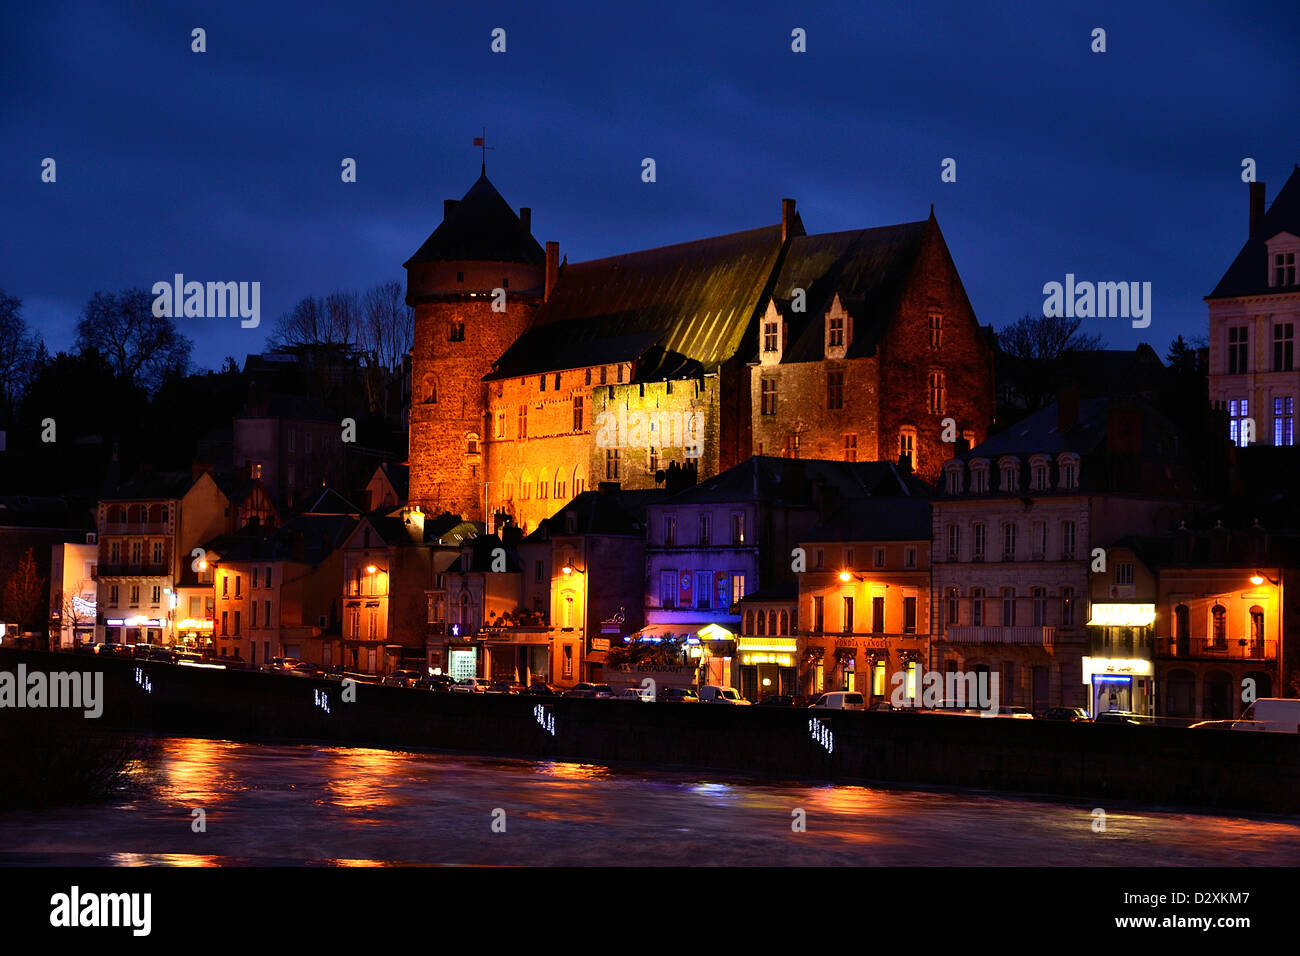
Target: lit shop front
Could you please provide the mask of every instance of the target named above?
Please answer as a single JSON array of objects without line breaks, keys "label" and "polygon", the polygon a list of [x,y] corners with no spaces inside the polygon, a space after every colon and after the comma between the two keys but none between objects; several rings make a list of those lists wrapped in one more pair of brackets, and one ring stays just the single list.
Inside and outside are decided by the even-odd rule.
[{"label": "lit shop front", "polygon": [[1092,715],[1111,710],[1122,710],[1147,715],[1153,714],[1154,696],[1154,666],[1151,658],[1155,605],[1146,603],[1094,603],[1088,623],[1092,655],[1082,658],[1082,682],[1089,687],[1088,709]]},{"label": "lit shop front", "polygon": [[736,653],[740,663],[739,691],[742,696],[753,702],[770,695],[794,695],[797,691],[797,672],[798,639],[793,637],[758,637],[742,636],[737,639]]},{"label": "lit shop front", "polygon": [[214,642],[213,638],[215,621],[211,619],[199,619],[187,618],[176,622],[174,631],[177,644],[197,650],[201,652],[212,649]]},{"label": "lit shop front", "polygon": [[160,619],[153,619],[143,616],[135,616],[127,618],[105,620],[107,643],[139,644],[161,644],[164,621]]}]

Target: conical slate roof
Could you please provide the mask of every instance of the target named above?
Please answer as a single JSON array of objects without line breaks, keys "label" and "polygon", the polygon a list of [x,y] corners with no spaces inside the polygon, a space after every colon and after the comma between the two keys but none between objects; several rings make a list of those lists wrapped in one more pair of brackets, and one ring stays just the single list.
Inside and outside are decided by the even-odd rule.
[{"label": "conical slate roof", "polygon": [[448,212],[443,221],[405,265],[434,261],[506,262],[544,265],[546,253],[523,225],[517,215],[488,179],[484,173],[459,202]]}]

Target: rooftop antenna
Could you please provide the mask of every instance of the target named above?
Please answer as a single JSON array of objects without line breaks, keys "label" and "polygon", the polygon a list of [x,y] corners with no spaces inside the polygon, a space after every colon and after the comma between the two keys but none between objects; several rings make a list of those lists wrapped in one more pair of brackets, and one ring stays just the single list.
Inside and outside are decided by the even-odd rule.
[{"label": "rooftop antenna", "polygon": [[486,131],[483,126],[483,134],[479,137],[473,137],[473,145],[482,149],[482,160],[481,175],[486,176],[486,150],[495,148],[486,145]]}]

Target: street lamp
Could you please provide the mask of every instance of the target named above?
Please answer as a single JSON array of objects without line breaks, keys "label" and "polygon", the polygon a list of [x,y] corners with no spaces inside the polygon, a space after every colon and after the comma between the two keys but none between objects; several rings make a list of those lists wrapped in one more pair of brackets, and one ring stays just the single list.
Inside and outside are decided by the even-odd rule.
[{"label": "street lamp", "polygon": [[573,566],[572,562],[567,561],[561,568],[562,573],[566,575],[570,575],[574,572],[585,575],[586,572]]}]

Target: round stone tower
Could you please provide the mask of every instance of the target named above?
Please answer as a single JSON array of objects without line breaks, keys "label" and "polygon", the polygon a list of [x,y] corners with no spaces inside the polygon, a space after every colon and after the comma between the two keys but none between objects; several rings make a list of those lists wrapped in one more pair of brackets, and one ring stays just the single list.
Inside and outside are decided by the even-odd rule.
[{"label": "round stone tower", "polygon": [[407,303],[416,309],[412,355],[412,403],[409,422],[409,504],[434,515],[446,510],[472,520],[484,521],[485,442],[491,439],[484,374],[530,325],[545,291],[546,254],[530,233],[530,210],[522,207],[517,215],[483,173],[461,200],[445,200],[443,222],[407,262]]}]

